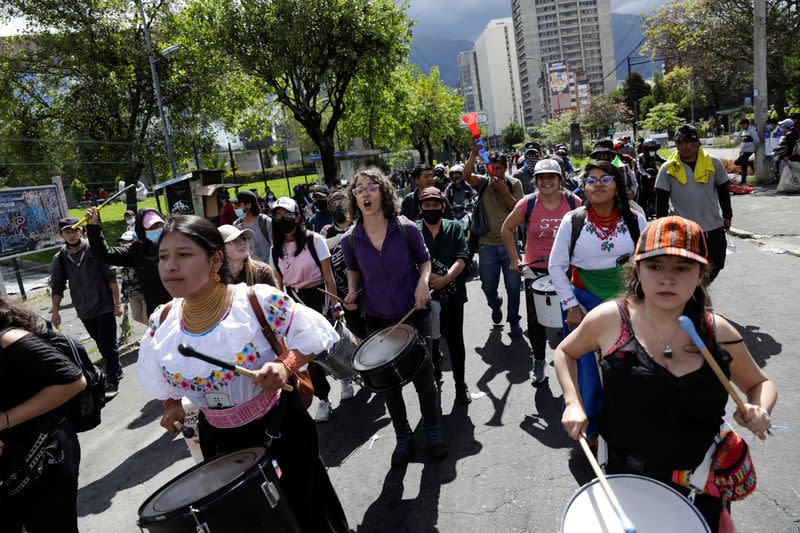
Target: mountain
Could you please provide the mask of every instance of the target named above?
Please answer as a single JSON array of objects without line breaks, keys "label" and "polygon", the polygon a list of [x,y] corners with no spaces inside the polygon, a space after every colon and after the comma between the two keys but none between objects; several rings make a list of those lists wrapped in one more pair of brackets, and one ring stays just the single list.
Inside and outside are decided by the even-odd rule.
[{"label": "mountain", "polygon": [[[627,55],[631,53],[632,61],[641,61],[637,53],[632,53],[644,38],[639,15],[631,14],[612,13],[611,18],[615,52],[615,65],[621,63],[618,68],[616,74],[617,79],[624,81],[627,76],[627,67],[625,60]],[[652,78],[654,72],[661,72],[663,68],[663,61],[636,65],[632,65],[632,71],[637,71],[646,79]]]},{"label": "mountain", "polygon": [[474,47],[474,43],[466,40],[457,40],[435,36],[415,31],[413,35],[413,41],[411,49],[411,56],[413,62],[428,73],[433,65],[439,66],[441,81],[447,86],[455,88],[457,81],[457,56],[459,52],[470,50]]}]

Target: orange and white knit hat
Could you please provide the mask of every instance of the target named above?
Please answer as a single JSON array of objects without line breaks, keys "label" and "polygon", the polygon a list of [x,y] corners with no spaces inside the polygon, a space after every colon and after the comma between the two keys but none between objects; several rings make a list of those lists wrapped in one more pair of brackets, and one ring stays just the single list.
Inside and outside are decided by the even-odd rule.
[{"label": "orange and white knit hat", "polygon": [[708,264],[708,254],[705,236],[701,228],[696,222],[677,216],[670,216],[655,220],[642,232],[637,244],[634,258],[635,262],[663,255],[671,255],[685,257],[704,265]]}]

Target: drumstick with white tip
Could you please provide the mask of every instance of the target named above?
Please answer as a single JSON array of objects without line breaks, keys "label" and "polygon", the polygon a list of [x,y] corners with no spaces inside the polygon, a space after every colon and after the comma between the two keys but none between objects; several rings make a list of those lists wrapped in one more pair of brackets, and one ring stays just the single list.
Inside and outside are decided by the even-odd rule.
[{"label": "drumstick with white tip", "polygon": [[[682,314],[678,319],[680,327],[684,330],[701,353],[723,386],[735,403],[740,414],[744,416],[747,411],[746,407],[737,392],[734,390],[732,385],[712,355],[699,335],[691,319]],[[759,439],[765,440],[766,436],[763,433],[758,435]]]},{"label": "drumstick with white tip", "polygon": [[601,468],[593,454],[584,436],[581,436],[579,441],[584,452],[598,480],[620,521],[625,533],[636,533],[636,529],[634,525],[627,516],[607,480]]}]

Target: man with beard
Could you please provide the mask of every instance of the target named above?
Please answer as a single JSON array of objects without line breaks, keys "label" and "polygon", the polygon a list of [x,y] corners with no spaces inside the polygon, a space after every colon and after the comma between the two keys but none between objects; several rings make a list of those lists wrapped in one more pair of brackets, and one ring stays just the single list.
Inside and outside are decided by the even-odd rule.
[{"label": "man with beard", "polygon": [[109,265],[101,263],[94,257],[87,241],[82,227],[72,228],[79,221],[74,218],[66,218],[59,221],[59,232],[65,244],[53,258],[51,266],[51,320],[54,328],[60,328],[61,320],[59,309],[68,281],[72,302],[79,317],[103,357],[107,381],[105,395],[107,399],[113,399],[118,393],[118,383],[122,375],[116,333],[116,318],[122,315],[123,311],[119,287],[115,271]]},{"label": "man with beard", "polygon": [[522,169],[514,173],[512,177],[522,182],[523,194],[532,194],[536,189],[534,175],[534,169],[541,156],[541,146],[535,142],[529,142],[524,145],[524,163]]}]

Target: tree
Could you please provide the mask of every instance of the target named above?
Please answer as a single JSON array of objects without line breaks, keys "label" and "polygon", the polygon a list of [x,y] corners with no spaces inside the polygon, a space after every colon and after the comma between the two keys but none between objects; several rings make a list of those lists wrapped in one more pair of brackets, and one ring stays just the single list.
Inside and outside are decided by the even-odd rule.
[{"label": "tree", "polygon": [[671,136],[674,130],[681,126],[685,120],[678,114],[680,110],[678,104],[672,103],[663,103],[657,105],[650,110],[642,124],[644,127],[653,132],[659,132],[666,131]]},{"label": "tree", "polygon": [[625,82],[623,89],[623,94],[624,100],[629,109],[634,112],[639,101],[650,94],[651,89],[639,72],[632,72]]},{"label": "tree", "polygon": [[459,122],[463,107],[463,98],[456,94],[454,90],[445,86],[441,82],[438,67],[433,67],[428,75],[417,68],[414,69],[414,80],[411,87],[408,113],[409,119],[410,141],[412,146],[419,151],[422,160],[432,164],[434,147],[441,147],[447,139],[456,135]]},{"label": "tree", "polygon": [[195,28],[195,39],[204,42],[206,53],[215,54],[221,51],[236,62],[244,72],[262,82],[292,114],[303,127],[320,151],[325,181],[330,184],[338,180],[334,151],[334,132],[345,111],[345,97],[354,80],[360,76],[366,79],[385,79],[408,53],[410,23],[405,13],[406,3],[398,5],[392,0],[190,0],[186,15],[190,25]]},{"label": "tree", "polygon": [[503,130],[501,138],[502,140],[502,144],[510,150],[517,144],[525,140],[525,133],[523,128],[519,124],[511,123]]},{"label": "tree", "polygon": [[605,137],[616,122],[629,123],[632,119],[632,114],[629,108],[623,103],[619,102],[615,102],[610,98],[606,96],[596,96],[589,99],[586,111],[584,123],[587,129],[593,133],[597,137]]},{"label": "tree", "polygon": [[558,118],[549,120],[538,126],[539,133],[542,139],[556,145],[570,143],[570,132],[571,125],[576,119],[576,114],[573,110],[561,114]]}]

